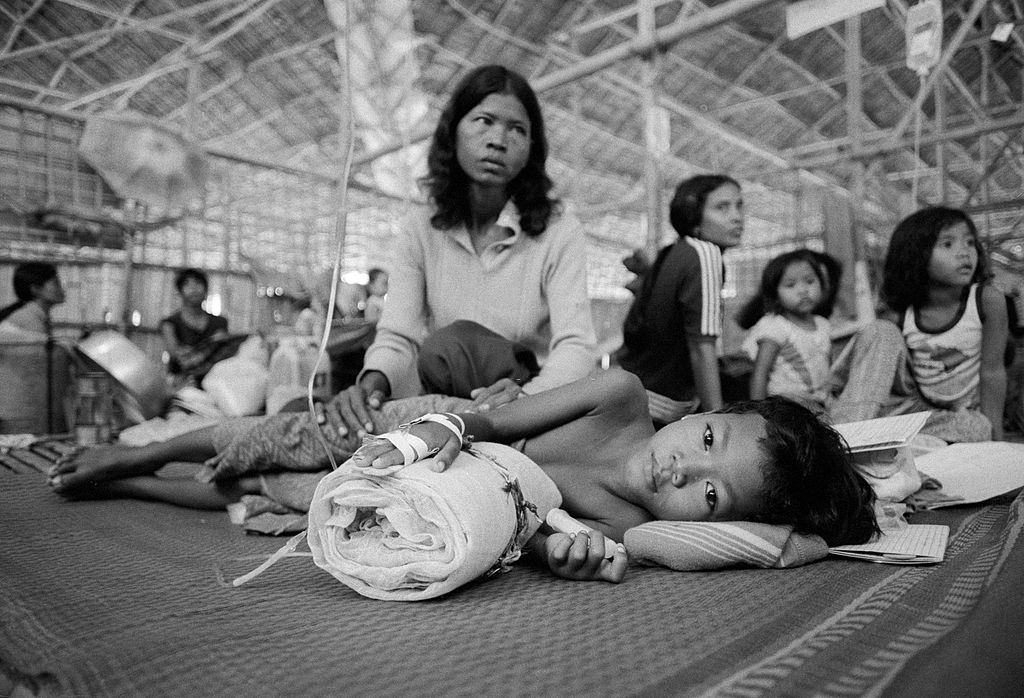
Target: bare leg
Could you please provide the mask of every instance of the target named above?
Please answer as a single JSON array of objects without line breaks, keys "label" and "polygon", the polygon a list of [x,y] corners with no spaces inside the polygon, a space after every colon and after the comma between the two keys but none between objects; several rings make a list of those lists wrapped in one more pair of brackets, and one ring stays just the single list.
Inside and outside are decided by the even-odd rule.
[{"label": "bare leg", "polygon": [[165,502],[189,508],[212,510],[223,510],[228,505],[238,501],[245,494],[252,494],[260,491],[258,478],[246,478],[220,483],[203,483],[188,478],[170,479],[149,475],[145,475],[101,482],[89,489],[86,495],[90,498],[127,498]]},{"label": "bare leg", "polygon": [[133,447],[114,444],[90,448],[61,459],[51,469],[50,486],[61,495],[71,495],[81,490],[94,487],[98,484],[113,480],[154,474],[161,466],[173,461],[202,462],[215,455],[212,426],[175,437],[167,441]]}]

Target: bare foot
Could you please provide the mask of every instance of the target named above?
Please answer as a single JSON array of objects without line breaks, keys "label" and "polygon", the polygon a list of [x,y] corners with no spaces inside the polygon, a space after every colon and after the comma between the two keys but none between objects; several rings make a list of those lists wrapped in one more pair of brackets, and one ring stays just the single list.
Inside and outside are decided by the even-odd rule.
[{"label": "bare foot", "polygon": [[86,495],[88,490],[94,490],[99,485],[118,479],[140,475],[150,474],[158,468],[159,464],[150,464],[142,457],[139,448],[114,444],[97,446],[74,452],[60,458],[51,469],[49,483],[52,489],[63,496],[79,496]]}]

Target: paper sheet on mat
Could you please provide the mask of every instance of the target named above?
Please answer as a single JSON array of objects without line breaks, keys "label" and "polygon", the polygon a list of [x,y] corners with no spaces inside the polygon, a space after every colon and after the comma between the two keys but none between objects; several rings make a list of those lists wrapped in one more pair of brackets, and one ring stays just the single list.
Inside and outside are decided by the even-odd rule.
[{"label": "paper sheet on mat", "polygon": [[982,502],[1005,493],[1024,487],[1024,444],[1001,442],[979,442],[954,444],[917,457],[915,461],[919,471],[938,480],[942,485],[942,492],[947,495],[961,497],[958,501],[936,502],[931,508]]}]

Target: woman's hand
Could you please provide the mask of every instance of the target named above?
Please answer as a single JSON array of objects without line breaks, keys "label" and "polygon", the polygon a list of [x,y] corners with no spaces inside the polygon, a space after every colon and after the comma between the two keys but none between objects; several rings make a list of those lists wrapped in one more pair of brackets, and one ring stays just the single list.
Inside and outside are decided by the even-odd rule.
[{"label": "woman's hand", "polygon": [[326,404],[324,418],[326,422],[325,430],[330,430],[332,425],[336,426],[338,438],[342,438],[351,433],[361,437],[376,431],[369,409],[379,409],[388,396],[389,388],[386,377],[377,372],[369,372],[358,384],[348,387],[337,394]]},{"label": "woman's hand", "polygon": [[466,409],[470,411],[487,411],[509,403],[519,398],[523,393],[522,387],[511,379],[507,378],[502,378],[490,386],[471,390],[470,397],[474,400]]},{"label": "woman's hand", "polygon": [[574,535],[559,533],[551,534],[544,542],[544,551],[547,563],[551,571],[558,576],[568,579],[580,581],[606,581],[616,583],[621,582],[625,575],[628,565],[628,556],[623,546],[617,546],[612,559],[605,559],[605,538],[600,532],[581,532]]},{"label": "woman's hand", "polygon": [[[434,422],[419,422],[407,426],[409,434],[423,440],[427,447],[428,456],[436,453],[431,469],[442,473],[458,454],[462,447],[462,441],[452,430]],[[358,466],[382,469],[405,463],[403,454],[390,442],[382,438],[378,438],[360,447],[352,457],[353,463]]]}]

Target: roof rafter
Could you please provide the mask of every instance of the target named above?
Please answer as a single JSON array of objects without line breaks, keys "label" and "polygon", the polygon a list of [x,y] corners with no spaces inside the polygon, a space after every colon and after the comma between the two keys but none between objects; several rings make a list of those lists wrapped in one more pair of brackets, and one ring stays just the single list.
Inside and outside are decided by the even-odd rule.
[{"label": "roof rafter", "polygon": [[[593,74],[631,56],[640,55],[665,47],[691,34],[718,26],[745,14],[777,3],[780,0],[727,0],[727,2],[692,16],[667,28],[657,30],[653,39],[644,41],[638,39],[627,41],[570,65],[539,77],[534,82],[534,90],[541,93]],[[404,147],[407,142],[395,141],[356,158],[352,165],[361,165]],[[425,127],[412,134],[412,143],[431,136],[432,128]]]},{"label": "roof rafter", "polygon": [[[107,37],[119,34],[141,32],[142,28],[132,25],[120,25],[114,27],[97,29],[51,40],[43,40],[38,44],[0,54],[0,63],[14,59],[25,57],[50,50],[56,50],[68,45],[79,44],[100,37]],[[207,0],[188,7],[174,10],[145,20],[149,26],[160,26],[206,12],[216,7],[228,4],[237,3],[241,0]],[[0,9],[7,11],[1,4]]]},{"label": "roof rafter", "polygon": [[0,47],[0,55],[7,53],[12,47],[21,32],[25,27],[26,23],[42,6],[47,0],[35,0],[32,6],[19,16],[18,15],[2,47]]},{"label": "roof rafter", "polygon": [[142,19],[134,19],[127,17],[121,12],[113,11],[97,6],[84,0],[53,0],[59,3],[70,6],[110,19],[118,20],[138,30],[153,33],[178,41],[187,41],[189,37],[181,32],[167,29],[160,23]]}]

